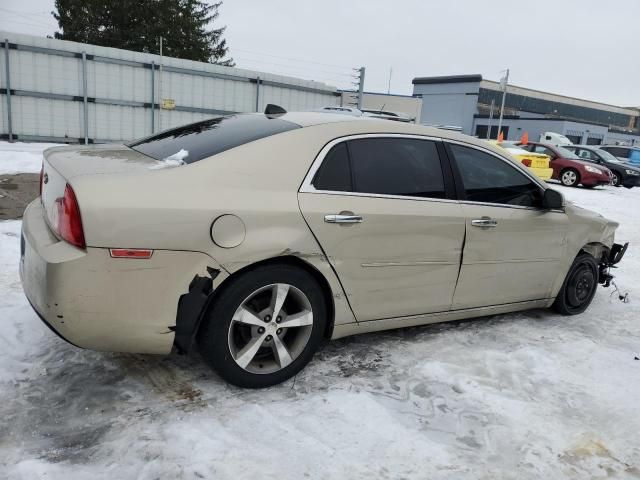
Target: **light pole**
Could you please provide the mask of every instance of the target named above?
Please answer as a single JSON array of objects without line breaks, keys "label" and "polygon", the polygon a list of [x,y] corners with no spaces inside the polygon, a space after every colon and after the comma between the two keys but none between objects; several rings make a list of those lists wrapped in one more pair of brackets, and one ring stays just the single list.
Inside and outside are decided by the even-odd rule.
[{"label": "light pole", "polygon": [[506,74],[501,80],[501,85],[503,89],[502,100],[499,118],[498,127],[498,137],[500,136],[502,125],[504,109],[507,90],[507,87],[509,75],[509,69],[507,69]]}]

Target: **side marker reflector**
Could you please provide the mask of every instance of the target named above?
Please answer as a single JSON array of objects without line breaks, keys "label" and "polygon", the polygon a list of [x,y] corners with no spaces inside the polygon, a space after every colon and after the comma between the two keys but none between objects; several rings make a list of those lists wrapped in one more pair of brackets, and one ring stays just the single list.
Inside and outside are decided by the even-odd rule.
[{"label": "side marker reflector", "polygon": [[111,258],[122,258],[143,259],[147,259],[151,257],[153,253],[153,250],[147,249],[130,249],[114,248],[109,250]]}]

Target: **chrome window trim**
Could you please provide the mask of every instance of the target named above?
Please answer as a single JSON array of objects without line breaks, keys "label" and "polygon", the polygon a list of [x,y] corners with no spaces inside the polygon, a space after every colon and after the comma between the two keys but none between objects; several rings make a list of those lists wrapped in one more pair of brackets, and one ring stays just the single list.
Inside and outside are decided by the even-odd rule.
[{"label": "chrome window trim", "polygon": [[434,141],[442,141],[443,138],[424,135],[412,134],[390,133],[370,133],[368,134],[358,134],[348,135],[334,139],[326,144],[320,151],[314,160],[299,190],[299,193],[311,193],[332,195],[362,197],[391,199],[448,203],[459,203],[459,201],[454,199],[445,199],[429,197],[422,197],[401,195],[368,193],[362,192],[353,192],[326,190],[322,190],[316,189],[312,182],[315,175],[330,150],[335,146],[340,143],[352,140],[367,138],[404,138]]},{"label": "chrome window trim", "polygon": [[417,201],[479,205],[495,207],[558,213],[564,213],[564,211],[552,209],[548,210],[537,207],[533,207],[516,205],[453,199],[443,199],[428,197],[420,197],[399,195],[325,190],[316,189],[312,183],[314,177],[329,151],[338,144],[346,141],[367,138],[404,138],[445,142],[457,144],[470,148],[474,148],[497,158],[516,170],[522,173],[543,190],[550,188],[534,175],[526,171],[526,167],[518,168],[513,161],[503,157],[489,149],[463,141],[425,135],[393,133],[369,133],[348,135],[336,138],[327,143],[320,151],[314,160],[299,189],[299,193],[307,193],[346,196],[391,199]]}]

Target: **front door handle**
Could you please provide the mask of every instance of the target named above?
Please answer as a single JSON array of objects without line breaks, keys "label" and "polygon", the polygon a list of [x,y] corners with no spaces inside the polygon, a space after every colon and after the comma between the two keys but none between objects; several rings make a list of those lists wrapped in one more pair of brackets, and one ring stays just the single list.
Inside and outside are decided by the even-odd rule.
[{"label": "front door handle", "polygon": [[472,226],[481,227],[495,227],[499,224],[496,220],[489,217],[483,217],[479,219],[473,219],[471,222]]},{"label": "front door handle", "polygon": [[360,223],[363,221],[363,217],[359,215],[349,214],[331,214],[329,215],[325,215],[324,220],[327,223],[352,224],[356,223]]}]

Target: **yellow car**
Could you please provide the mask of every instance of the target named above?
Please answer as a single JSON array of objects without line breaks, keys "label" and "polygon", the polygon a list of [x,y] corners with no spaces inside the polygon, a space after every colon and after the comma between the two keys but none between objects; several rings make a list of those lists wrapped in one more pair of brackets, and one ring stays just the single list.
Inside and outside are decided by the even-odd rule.
[{"label": "yellow car", "polygon": [[518,159],[521,163],[527,167],[537,176],[542,180],[547,181],[552,178],[553,170],[550,166],[550,158],[548,155],[537,153],[527,151],[511,144],[493,141],[491,143],[500,147],[508,151],[513,156]]}]

